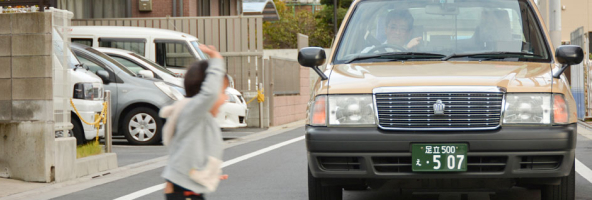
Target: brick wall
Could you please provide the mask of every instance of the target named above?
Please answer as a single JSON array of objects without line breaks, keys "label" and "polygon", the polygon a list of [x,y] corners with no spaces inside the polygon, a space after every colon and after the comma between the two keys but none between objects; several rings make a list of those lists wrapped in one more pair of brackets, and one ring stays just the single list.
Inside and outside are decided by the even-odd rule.
[{"label": "brick wall", "polygon": [[[160,17],[173,16],[173,10],[172,8],[173,0],[153,0],[152,11],[145,11],[141,12],[138,10],[139,4],[139,0],[132,0],[132,15],[134,18],[139,17]],[[183,0],[183,16],[197,16],[197,1],[193,0]],[[180,14],[180,5],[178,0],[176,4],[177,8],[177,14]]]},{"label": "brick wall", "polygon": [[271,126],[276,126],[305,119],[306,115],[307,104],[310,97],[310,75],[310,68],[300,67],[300,95],[278,96],[274,96],[273,102],[273,118]]}]

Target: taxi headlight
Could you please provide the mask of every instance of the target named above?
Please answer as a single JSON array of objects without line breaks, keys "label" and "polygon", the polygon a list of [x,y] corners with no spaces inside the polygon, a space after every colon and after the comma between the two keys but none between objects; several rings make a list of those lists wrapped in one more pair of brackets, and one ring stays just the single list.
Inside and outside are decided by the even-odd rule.
[{"label": "taxi headlight", "polygon": [[508,93],[506,98],[505,111],[503,121],[504,124],[550,124],[552,115],[551,94],[537,94],[529,93],[531,94],[523,93],[525,94]]},{"label": "taxi headlight", "polygon": [[372,95],[329,95],[328,102],[328,109],[329,125],[375,125],[375,121],[373,101]]}]

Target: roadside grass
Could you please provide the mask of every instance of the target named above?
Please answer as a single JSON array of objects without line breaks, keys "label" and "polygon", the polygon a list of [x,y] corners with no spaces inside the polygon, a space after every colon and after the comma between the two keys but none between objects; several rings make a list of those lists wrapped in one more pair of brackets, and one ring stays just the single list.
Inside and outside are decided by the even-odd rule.
[{"label": "roadside grass", "polygon": [[77,146],[77,159],[89,156],[100,154],[102,153],[102,148],[99,144],[98,141],[94,141],[83,145]]}]

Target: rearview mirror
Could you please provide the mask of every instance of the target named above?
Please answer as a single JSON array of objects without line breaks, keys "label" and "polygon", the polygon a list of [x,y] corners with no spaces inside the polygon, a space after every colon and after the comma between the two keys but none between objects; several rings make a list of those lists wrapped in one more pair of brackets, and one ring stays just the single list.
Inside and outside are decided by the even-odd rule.
[{"label": "rearview mirror", "polygon": [[148,70],[141,70],[137,73],[139,74],[143,76],[143,77],[154,78],[154,73],[152,71]]},{"label": "rearview mirror", "polygon": [[108,72],[103,70],[100,70],[96,72],[96,75],[100,77],[102,80],[104,84],[109,84],[110,82],[110,76]]},{"label": "rearview mirror", "polygon": [[425,12],[426,14],[443,15],[458,15],[459,13],[458,7],[452,4],[445,3],[443,4],[431,4],[426,6],[425,8]]},{"label": "rearview mirror", "polygon": [[301,66],[313,68],[314,71],[320,76],[322,80],[327,80],[328,78],[323,72],[322,73],[318,67],[319,66],[325,63],[326,55],[324,49],[323,49],[319,47],[305,47],[307,48],[302,48],[299,52],[298,57],[298,61]]},{"label": "rearview mirror", "polygon": [[563,65],[561,69],[554,74],[553,75],[554,78],[559,78],[560,76],[569,66],[574,65],[580,64],[583,60],[584,57],[582,48],[580,46],[574,45],[562,45],[556,49],[556,53],[555,57],[558,63],[562,64]]}]

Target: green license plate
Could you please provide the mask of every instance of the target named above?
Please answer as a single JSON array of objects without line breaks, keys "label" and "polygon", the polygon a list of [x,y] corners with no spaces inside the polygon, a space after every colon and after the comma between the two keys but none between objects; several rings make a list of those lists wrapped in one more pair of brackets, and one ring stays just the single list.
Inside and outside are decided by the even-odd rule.
[{"label": "green license plate", "polygon": [[412,171],[417,172],[462,172],[467,171],[467,156],[468,144],[412,144]]}]

